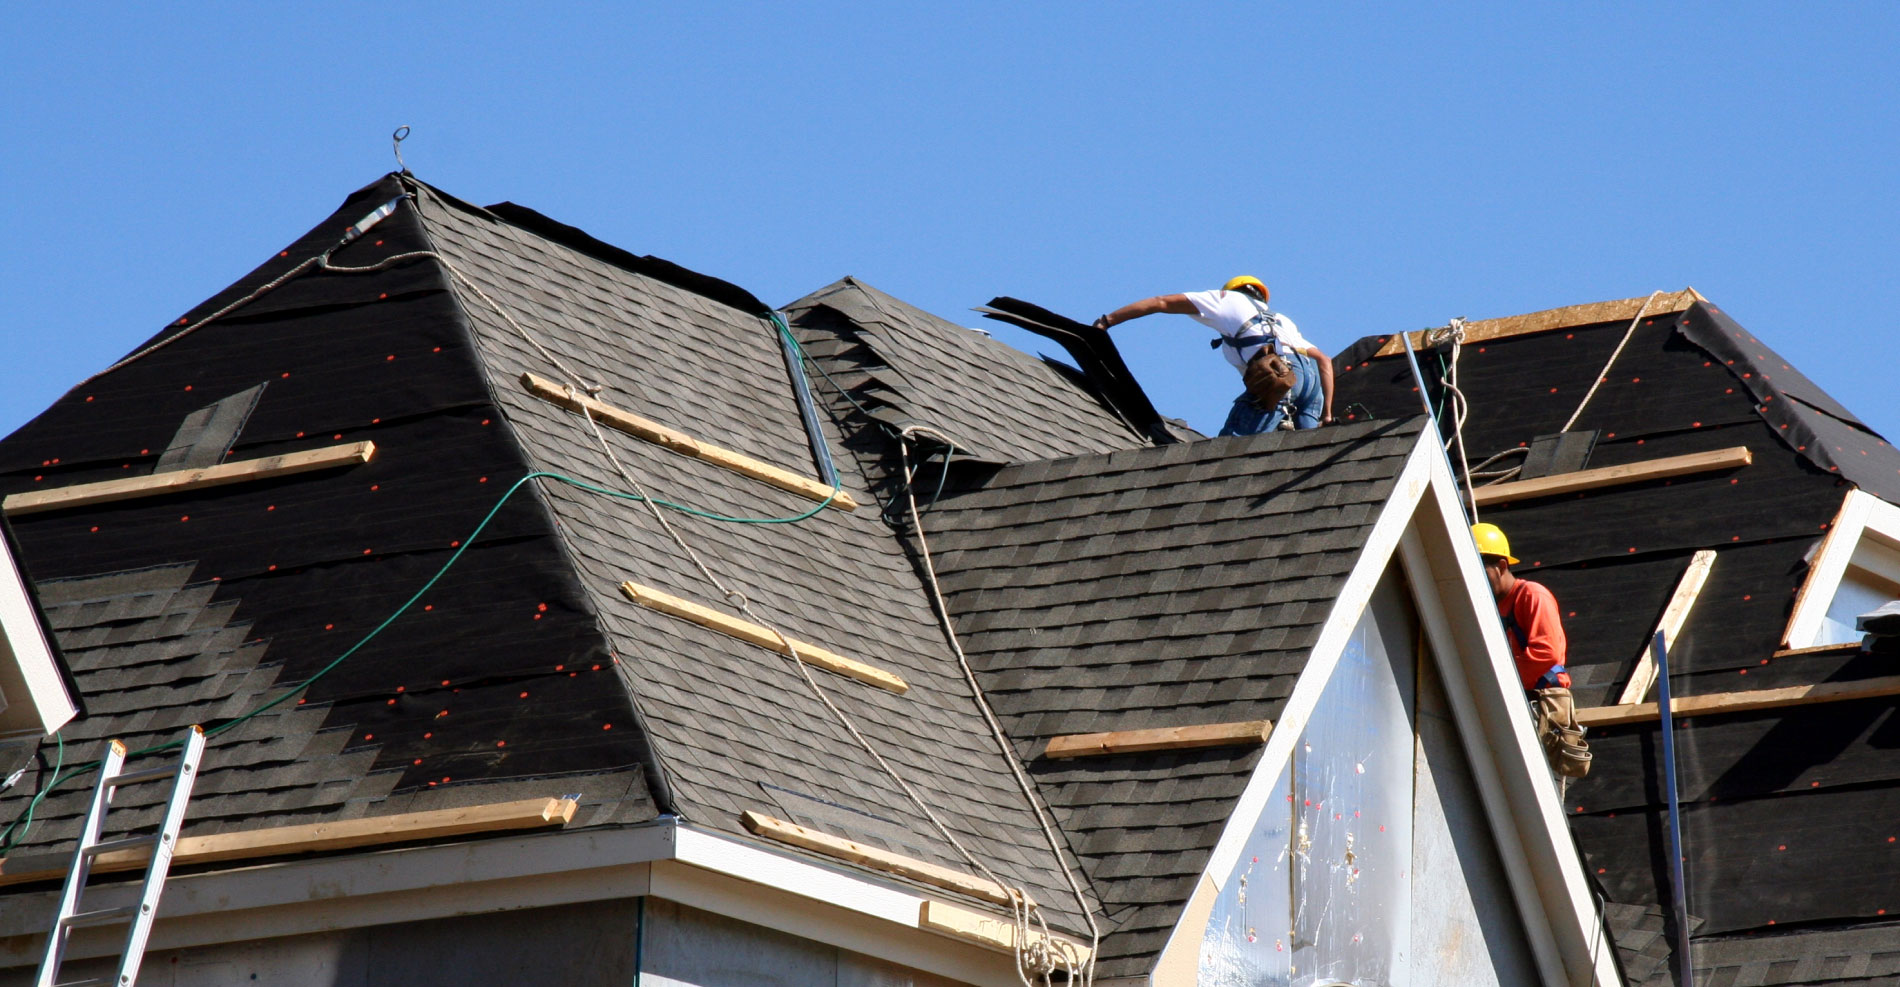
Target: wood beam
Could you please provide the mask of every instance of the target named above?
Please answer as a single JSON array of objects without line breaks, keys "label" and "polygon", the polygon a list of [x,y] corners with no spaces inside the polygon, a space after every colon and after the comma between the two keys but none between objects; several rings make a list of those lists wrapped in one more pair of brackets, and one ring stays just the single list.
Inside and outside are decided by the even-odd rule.
[{"label": "wood beam", "polygon": [[1273,728],[1270,720],[1247,721],[1059,736],[1049,739],[1043,755],[1049,758],[1066,758],[1166,750],[1264,744]]},{"label": "wood beam", "polygon": [[854,511],[859,505],[849,493],[812,479],[737,452],[702,442],[684,433],[630,412],[601,402],[532,373],[523,373],[520,382],[529,393],[564,408],[585,415],[604,425],[675,452],[713,464],[747,477],[844,511]]},{"label": "wood beam", "polygon": [[659,590],[627,581],[620,588],[632,601],[650,609],[687,620],[707,628],[784,655],[792,655],[794,647],[799,661],[899,694],[909,691],[907,682],[898,675],[807,642],[783,636],[764,626],[730,616]]},{"label": "wood beam", "polygon": [[1034,904],[1025,892],[961,871],[872,847],[751,810],[742,813],[741,822],[749,832],[767,839],[1002,905],[1009,905],[1017,899]]},{"label": "wood beam", "polygon": [[1742,467],[1752,463],[1752,455],[1746,447],[1739,446],[1716,450],[1578,471],[1526,480],[1497,483],[1475,488],[1472,493],[1477,505],[1484,506],[1667,478],[1697,473]]},{"label": "wood beam", "polygon": [[[1677,585],[1654,632],[1645,640],[1653,643],[1656,633],[1663,633],[1665,647],[1673,649],[1676,639],[1712,569],[1716,552],[1701,549],[1694,554]],[[1655,682],[1657,670],[1651,648],[1647,643],[1641,651],[1635,670],[1618,700],[1619,705],[1639,703],[1644,699]]]},{"label": "wood beam", "polygon": [[[1900,675],[1851,681],[1676,698],[1672,702],[1672,716],[1678,718],[1747,712],[1778,708],[1900,695]],[[1576,709],[1576,718],[1582,726],[1595,727],[1655,721],[1659,719],[1658,703],[1635,704]]]},{"label": "wood beam", "polygon": [[8,515],[28,514],[166,494],[364,463],[374,457],[375,443],[362,441],[353,443],[203,467],[18,493],[7,496],[0,507]]},{"label": "wood beam", "polygon": [[[918,922],[919,928],[1003,953],[1016,953],[1016,925],[1011,919],[987,914],[947,903],[927,900],[921,904]],[[1049,945],[1049,951],[1066,962],[1078,966],[1087,962],[1091,951],[1087,946],[1030,929],[1031,941],[1041,940]]]},{"label": "wood beam", "polygon": [[[171,863],[174,867],[305,853],[311,853],[551,826],[568,823],[578,807],[574,800],[545,798],[190,837],[178,840]],[[0,885],[58,879],[66,876],[72,861],[71,853],[30,855],[0,859]],[[143,869],[150,855],[149,849],[131,849],[100,854],[92,863],[93,874]]]},{"label": "wood beam", "polygon": [[[1647,317],[1671,314],[1685,310],[1698,301],[1707,300],[1691,286],[1680,292],[1661,294],[1644,310],[1648,296],[1575,305],[1520,315],[1467,322],[1465,341],[1471,343],[1608,322],[1626,322],[1635,318],[1640,311]],[[1375,357],[1393,356],[1403,352],[1403,343],[1396,334],[1376,352]],[[1412,333],[1414,348],[1422,348],[1427,329]]]}]

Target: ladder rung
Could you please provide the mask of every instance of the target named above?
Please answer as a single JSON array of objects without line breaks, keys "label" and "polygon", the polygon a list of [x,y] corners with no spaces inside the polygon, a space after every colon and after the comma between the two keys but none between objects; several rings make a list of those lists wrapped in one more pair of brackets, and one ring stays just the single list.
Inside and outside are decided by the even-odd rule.
[{"label": "ladder rung", "polygon": [[86,848],[85,853],[91,856],[96,856],[116,851],[135,848],[152,844],[156,834],[152,834],[98,843]]},{"label": "ladder rung", "polygon": [[90,978],[85,980],[65,982],[55,985],[55,987],[109,987],[114,982],[108,978]]},{"label": "ladder rung", "polygon": [[127,920],[137,913],[139,906],[137,904],[77,913],[61,920],[60,925],[70,928],[111,924]]},{"label": "ladder rung", "polygon": [[113,787],[132,785],[144,782],[172,778],[178,771],[178,762],[172,762],[161,766],[117,774],[105,780],[106,784]]}]

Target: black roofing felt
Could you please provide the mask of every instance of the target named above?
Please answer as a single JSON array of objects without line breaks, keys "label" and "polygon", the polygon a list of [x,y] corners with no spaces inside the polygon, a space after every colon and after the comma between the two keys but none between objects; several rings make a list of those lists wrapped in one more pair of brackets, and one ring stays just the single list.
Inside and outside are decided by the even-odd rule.
[{"label": "black roofing felt", "polygon": [[979,489],[944,498],[924,519],[959,635],[996,710],[1083,860],[1113,931],[1103,944],[1101,976],[1145,973],[1175,922],[1259,756],[1258,748],[1174,752],[1050,761],[1039,757],[1048,738],[1066,734],[1277,718],[1326,618],[1421,431],[1423,418],[1209,441],[1024,464],[1003,469]]},{"label": "black roofing felt", "polygon": [[[1564,613],[1579,705],[1613,704],[1694,550],[1715,549],[1717,561],[1671,654],[1671,688],[1676,695],[1701,695],[1893,674],[1880,658],[1838,652],[1775,657],[1810,555],[1853,485],[1891,499],[1900,455],[1713,305],[1700,302],[1683,313],[1644,320],[1574,427],[1602,431],[1587,466],[1607,466],[1744,444],[1755,458],[1744,468],[1486,507],[1479,516],[1503,526],[1523,564],[1517,572],[1551,587]],[[1900,763],[1890,756],[1900,734],[1891,698],[1682,720],[1676,738],[1700,970],[1736,936],[1758,936],[1755,954],[1780,958],[1710,973],[1720,983],[1806,983],[1820,968],[1803,958],[1826,947],[1798,930],[1884,927],[1900,881],[1893,823],[1900,818]],[[1464,347],[1457,371],[1471,408],[1464,434],[1473,461],[1558,431],[1629,326],[1622,321],[1484,341]],[[1614,902],[1645,909],[1668,903],[1658,728],[1641,724],[1592,730],[1592,775],[1569,785],[1566,812],[1590,866]],[[1372,358],[1382,339],[1366,339],[1340,356],[1339,403],[1364,402],[1374,413],[1416,405],[1404,357]],[[1420,355],[1433,394],[1449,353],[1442,349]],[[1637,982],[1668,982],[1667,962],[1646,975],[1631,969]],[[1637,933],[1632,925],[1612,923],[1620,941]],[[1877,969],[1864,955],[1854,970]],[[1842,983],[1867,974],[1836,973]]]}]

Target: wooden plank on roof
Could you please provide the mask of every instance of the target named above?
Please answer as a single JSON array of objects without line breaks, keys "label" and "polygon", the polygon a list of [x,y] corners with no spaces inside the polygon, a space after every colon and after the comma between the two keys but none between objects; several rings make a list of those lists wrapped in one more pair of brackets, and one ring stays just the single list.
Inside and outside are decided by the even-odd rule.
[{"label": "wooden plank on roof", "polygon": [[376,447],[372,441],[358,442],[205,467],[17,493],[6,497],[0,508],[8,515],[21,515],[180,492],[241,482],[261,480],[312,471],[366,463],[373,457]]},{"label": "wooden plank on roof", "polygon": [[1003,905],[1019,899],[1033,903],[1024,892],[975,875],[869,846],[845,838],[815,830],[748,809],[741,816],[742,823],[748,831],[761,837],[941,888]]},{"label": "wooden plank on roof", "polygon": [[[1661,294],[1644,310],[1648,296],[1575,305],[1512,316],[1472,321],[1466,324],[1465,343],[1472,343],[1609,322],[1628,322],[1642,312],[1646,318],[1684,311],[1696,302],[1707,300],[1691,286],[1680,292]],[[1396,355],[1404,351],[1404,343],[1396,334],[1375,353],[1375,358]],[[1423,348],[1426,330],[1412,332],[1414,348]]]},{"label": "wooden plank on roof", "polygon": [[[992,915],[944,902],[926,900],[921,904],[918,925],[919,929],[954,938],[1002,953],[1015,953],[1017,928],[1013,920],[1007,917]],[[1076,966],[1086,963],[1091,952],[1088,946],[1062,938],[1050,936],[1037,928],[1030,930],[1031,941],[1043,941],[1060,961]]]},{"label": "wooden plank on roof", "polygon": [[1572,472],[1526,480],[1492,484],[1475,488],[1472,493],[1477,505],[1484,506],[1668,478],[1685,475],[1742,467],[1752,462],[1752,454],[1745,446],[1737,446],[1716,450]]},{"label": "wooden plank on roof", "polygon": [[795,647],[797,659],[809,664],[899,694],[908,692],[908,684],[898,675],[807,642],[783,636],[764,626],[734,617],[650,587],[627,581],[620,588],[632,601],[653,610],[684,619],[716,631],[781,654],[791,655]]},{"label": "wooden plank on roof", "polygon": [[[537,798],[518,801],[180,838],[173,854],[172,867],[319,852],[537,828],[563,824],[572,819],[578,803],[568,799]],[[0,859],[0,885],[64,878],[73,859],[70,853],[38,854]],[[92,873],[127,871],[145,868],[150,849],[130,849],[101,854],[92,862]]]},{"label": "wooden plank on roof", "polygon": [[[1694,554],[1677,585],[1654,632],[1645,640],[1653,643],[1656,633],[1663,633],[1665,647],[1673,649],[1676,639],[1709,575],[1715,560],[1715,551],[1701,550]],[[1619,705],[1639,703],[1645,698],[1655,682],[1657,671],[1651,647],[1647,643],[1641,651],[1635,670],[1618,700]]]},{"label": "wooden plank on roof", "polygon": [[[1676,698],[1672,700],[1672,716],[1676,718],[1734,713],[1900,695],[1900,675],[1861,680]],[[1657,702],[1577,709],[1576,716],[1581,726],[1592,727],[1655,721],[1660,716]]]},{"label": "wooden plank on roof", "polygon": [[1267,720],[1246,721],[1058,736],[1050,739],[1043,755],[1049,758],[1066,758],[1166,750],[1264,744],[1273,726]]},{"label": "wooden plank on roof", "polygon": [[854,511],[859,505],[850,494],[812,479],[734,451],[715,446],[631,412],[604,403],[532,373],[522,373],[521,383],[528,392],[549,402],[585,415],[616,430],[687,456],[698,459],[840,510]]}]

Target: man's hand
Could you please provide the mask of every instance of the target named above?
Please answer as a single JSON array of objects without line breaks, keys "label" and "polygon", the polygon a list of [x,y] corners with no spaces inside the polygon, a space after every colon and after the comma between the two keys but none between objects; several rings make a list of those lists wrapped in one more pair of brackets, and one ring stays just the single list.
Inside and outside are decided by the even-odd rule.
[{"label": "man's hand", "polygon": [[1109,315],[1105,313],[1099,316],[1092,324],[1093,328],[1104,331],[1107,331],[1111,326]]}]

